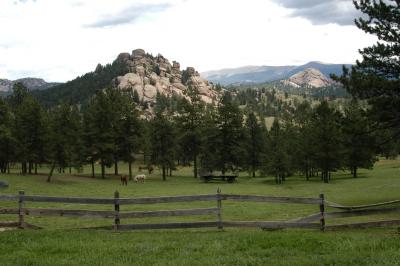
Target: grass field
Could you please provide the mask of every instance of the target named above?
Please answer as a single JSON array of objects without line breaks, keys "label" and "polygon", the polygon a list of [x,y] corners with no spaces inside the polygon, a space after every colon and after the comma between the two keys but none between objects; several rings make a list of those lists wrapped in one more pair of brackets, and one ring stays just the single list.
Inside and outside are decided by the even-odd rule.
[{"label": "grass field", "polygon": [[[101,225],[110,225],[114,222],[109,219],[84,219],[53,217],[28,217],[27,222],[44,227],[42,230],[19,230],[0,232],[0,265],[400,265],[400,235],[397,228],[326,232],[300,230],[264,231],[253,229],[226,229],[221,232],[216,229],[143,231],[118,233],[105,231],[77,230],[73,228]],[[181,169],[165,182],[161,181],[160,173],[156,171],[144,184],[131,183],[127,186],[121,186],[119,180],[111,175],[106,179],[77,176],[66,174],[56,174],[52,183],[45,183],[45,175],[31,176],[23,176],[15,174],[0,176],[0,180],[7,180],[10,184],[9,188],[0,190],[1,194],[15,194],[22,189],[29,195],[77,196],[90,197],[112,197],[115,189],[124,197],[206,194],[215,193],[218,187],[225,193],[307,197],[316,197],[323,192],[327,199],[344,205],[355,205],[400,199],[400,160],[380,160],[372,171],[363,170],[359,178],[353,180],[348,173],[339,172],[334,175],[331,184],[324,184],[317,178],[306,183],[303,177],[291,177],[284,185],[275,185],[272,178],[251,178],[241,175],[237,183],[203,183],[190,177],[190,169]],[[223,201],[223,220],[286,220],[318,212],[318,206],[237,202]],[[121,210],[147,210],[178,209],[201,207],[215,207],[215,202],[200,202],[147,205],[123,206]],[[198,217],[176,217],[143,219],[139,221],[122,219],[121,224],[144,222],[202,221],[215,220],[215,216],[200,216]],[[113,206],[95,206],[71,204],[29,203],[28,207],[52,207],[111,210]],[[379,220],[384,219],[400,219],[400,214],[386,214],[386,215],[327,220],[327,224],[346,222]],[[0,221],[16,221],[16,215],[0,215]],[[16,202],[0,202],[0,207],[16,207]],[[121,165],[121,171],[126,173],[126,166]]]}]

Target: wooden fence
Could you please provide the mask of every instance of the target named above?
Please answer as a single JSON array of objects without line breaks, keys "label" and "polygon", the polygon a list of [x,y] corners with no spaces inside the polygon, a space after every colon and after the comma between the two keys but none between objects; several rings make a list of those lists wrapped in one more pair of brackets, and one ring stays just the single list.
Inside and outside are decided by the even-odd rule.
[{"label": "wooden fence", "polygon": [[[264,229],[303,228],[309,229],[334,230],[348,228],[361,228],[400,225],[400,220],[390,220],[374,222],[332,225],[326,226],[325,219],[332,218],[362,216],[395,212],[400,212],[400,207],[376,208],[378,206],[391,205],[400,203],[400,200],[361,206],[343,206],[332,202],[326,201],[323,194],[315,198],[280,197],[272,196],[248,195],[224,194],[218,189],[216,194],[199,195],[132,198],[120,198],[118,190],[114,194],[114,198],[98,198],[64,197],[41,196],[25,195],[24,191],[20,191],[18,195],[0,195],[0,201],[18,201],[18,208],[0,208],[0,214],[18,214],[18,222],[0,222],[0,227],[40,228],[25,222],[25,216],[52,216],[98,218],[110,218],[114,220],[113,225],[87,228],[98,229],[130,230],[147,229],[169,229],[214,227],[220,229],[227,227],[256,227]],[[320,211],[316,214],[288,221],[225,221],[222,217],[222,201],[233,201],[262,202],[274,203],[303,204],[315,205]],[[120,211],[120,205],[151,204],[187,202],[198,202],[205,201],[216,202],[216,206],[209,208],[145,211],[136,211],[124,212]],[[215,215],[215,220],[196,222],[162,223],[121,224],[121,219],[134,218],[164,217],[177,216],[192,216],[195,215]],[[29,208],[24,205],[28,202],[72,203],[81,204],[90,204],[113,205],[113,210],[96,210],[41,208]],[[325,212],[326,207],[342,209],[338,212]]]}]

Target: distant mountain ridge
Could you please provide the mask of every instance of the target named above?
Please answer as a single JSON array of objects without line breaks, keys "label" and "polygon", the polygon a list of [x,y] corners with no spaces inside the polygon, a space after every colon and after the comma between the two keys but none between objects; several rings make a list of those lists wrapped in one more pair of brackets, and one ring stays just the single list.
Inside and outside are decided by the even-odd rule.
[{"label": "distant mountain ridge", "polygon": [[27,78],[23,78],[12,81],[13,80],[4,79],[0,79],[0,92],[9,92],[16,83],[20,82],[29,90],[42,90],[47,89],[56,85],[61,84],[59,83],[49,83],[44,80],[40,78],[33,78],[29,77]]},{"label": "distant mountain ridge", "polygon": [[[296,74],[309,68],[316,69],[328,78],[330,74],[342,75],[342,68],[343,64],[328,64],[314,61],[303,65],[297,66],[250,66],[228,69],[209,71],[201,73],[202,76],[210,81],[224,85],[252,83],[260,83],[286,79]],[[352,65],[345,65],[349,67]]]}]

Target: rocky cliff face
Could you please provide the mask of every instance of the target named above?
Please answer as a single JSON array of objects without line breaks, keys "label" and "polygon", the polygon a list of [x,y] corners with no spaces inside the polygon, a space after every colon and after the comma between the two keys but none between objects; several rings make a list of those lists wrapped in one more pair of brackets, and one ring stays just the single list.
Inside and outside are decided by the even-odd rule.
[{"label": "rocky cliff face", "polygon": [[155,102],[156,98],[157,92],[164,95],[169,96],[176,94],[185,97],[184,93],[189,86],[196,88],[199,92],[203,101],[209,104],[218,99],[218,93],[215,89],[214,85],[203,79],[193,67],[189,67],[185,70],[180,70],[180,64],[174,60],[171,64],[167,59],[160,55],[154,57],[148,54],[142,49],[135,49],[132,54],[126,53],[122,53],[118,56],[117,60],[126,64],[130,72],[115,79],[115,86],[123,90],[132,92],[137,91],[139,98],[145,102]]},{"label": "rocky cliff face", "polygon": [[5,79],[0,79],[0,91],[5,92],[10,91],[16,82],[21,82],[27,89],[32,90],[38,90],[45,89],[49,88],[58,84],[59,83],[48,83],[44,80],[39,78],[23,78],[21,79],[15,80],[13,81]]},{"label": "rocky cliff face", "polygon": [[308,68],[292,76],[288,79],[284,81],[283,82],[288,85],[291,85],[295,87],[313,87],[318,88],[330,86],[334,84],[334,81],[329,78],[328,78],[318,70],[313,68]]}]

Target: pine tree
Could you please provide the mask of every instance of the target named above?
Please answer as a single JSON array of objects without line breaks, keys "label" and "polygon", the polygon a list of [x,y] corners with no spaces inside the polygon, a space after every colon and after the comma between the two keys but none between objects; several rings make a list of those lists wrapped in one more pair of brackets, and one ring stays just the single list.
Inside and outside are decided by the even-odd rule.
[{"label": "pine tree", "polygon": [[218,108],[217,117],[218,138],[217,145],[217,165],[223,174],[229,170],[234,172],[244,165],[244,163],[246,156],[246,152],[243,141],[244,136],[243,121],[243,116],[237,104],[232,101],[231,95],[227,92],[223,96],[220,101]]},{"label": "pine tree", "polygon": [[316,165],[322,172],[322,178],[325,183],[329,183],[331,172],[335,171],[341,167],[343,162],[344,150],[342,141],[342,133],[340,127],[340,114],[329,107],[328,102],[324,101],[314,110],[312,125],[312,135],[314,143],[314,160]]},{"label": "pine tree", "polygon": [[[31,174],[34,167],[35,167],[35,175],[37,172],[37,164],[46,161],[46,151],[48,128],[46,114],[38,102],[30,95],[26,95],[20,99],[19,98],[20,104],[14,106],[14,113],[15,117],[13,129],[13,135],[15,136],[17,143],[16,151],[18,159],[21,161],[22,171],[23,175],[27,173]],[[14,99],[17,99],[17,95]]]},{"label": "pine tree", "polygon": [[366,15],[364,18],[359,18],[355,20],[356,26],[365,32],[377,36],[379,40],[375,45],[360,50],[362,57],[362,61],[357,61],[355,66],[352,67],[351,72],[344,67],[344,73],[340,78],[333,77],[343,83],[346,88],[355,98],[366,99],[372,107],[369,114],[380,124],[378,128],[385,129],[389,128],[393,130],[392,137],[397,138],[400,136],[400,71],[400,2],[396,0],[380,1],[362,0],[353,1],[356,8]]},{"label": "pine tree", "polygon": [[345,158],[345,165],[351,170],[353,177],[357,177],[358,168],[366,168],[371,169],[376,160],[375,155],[375,140],[370,131],[370,123],[366,115],[366,111],[362,109],[356,101],[352,101],[345,109],[345,115],[342,127],[344,139],[344,146],[346,151]]},{"label": "pine tree", "polygon": [[193,161],[193,174],[194,178],[197,178],[198,170],[197,163],[200,150],[201,140],[201,129],[204,117],[204,104],[201,100],[200,95],[197,89],[189,86],[186,92],[186,96],[190,99],[188,101],[184,101],[182,111],[177,119],[177,123],[181,133],[179,142],[182,151],[185,156],[189,158],[189,161]]},{"label": "pine tree", "polygon": [[105,178],[105,168],[110,167],[115,161],[114,155],[116,150],[115,139],[114,122],[113,103],[110,101],[112,92],[108,89],[104,91],[100,91],[93,97],[85,111],[84,117],[85,137],[86,148],[88,153],[87,157],[92,165],[92,176],[94,173],[94,163],[98,161],[101,167],[101,174],[102,178]]},{"label": "pine tree", "polygon": [[9,165],[14,158],[15,160],[15,155],[16,141],[12,133],[13,116],[12,115],[10,109],[4,100],[0,98],[0,173],[6,173],[9,169]]},{"label": "pine tree", "polygon": [[134,154],[138,152],[141,146],[142,128],[142,124],[139,119],[139,115],[135,107],[135,105],[130,98],[125,95],[120,95],[122,96],[119,107],[120,115],[117,122],[116,133],[116,142],[118,149],[119,154],[122,160],[128,162],[129,178],[131,181],[132,177],[132,165],[134,161]]},{"label": "pine tree", "polygon": [[264,131],[257,118],[255,114],[252,111],[248,116],[246,122],[246,132],[247,136],[246,140],[247,140],[246,146],[247,154],[247,162],[250,167],[252,177],[255,177],[256,171],[259,169],[262,155],[265,149],[264,144],[265,146],[265,136],[266,132]]},{"label": "pine tree", "polygon": [[174,125],[161,113],[156,113],[155,117],[151,123],[151,142],[152,158],[152,162],[160,166],[162,170],[162,180],[166,181],[167,170],[173,167],[175,158],[176,142],[176,133],[174,129]]},{"label": "pine tree", "polygon": [[289,156],[287,150],[287,146],[285,140],[285,134],[282,128],[278,119],[275,119],[271,128],[268,134],[267,147],[267,152],[264,157],[264,162],[262,170],[263,174],[270,174],[275,176],[275,182],[280,185],[285,179],[289,171]]},{"label": "pine tree", "polygon": [[50,182],[56,165],[60,168],[73,167],[78,168],[82,166],[83,162],[83,156],[82,127],[80,115],[77,113],[77,109],[66,104],[62,104],[52,110],[50,120],[50,135],[49,140],[50,144],[49,151],[51,164],[51,169],[46,182]]},{"label": "pine tree", "polygon": [[217,110],[212,106],[207,106],[204,114],[203,121],[200,134],[202,135],[201,142],[200,153],[199,155],[201,168],[200,172],[211,172],[214,170],[218,169],[218,147],[220,146],[219,131],[217,125],[218,125],[217,118]]}]

